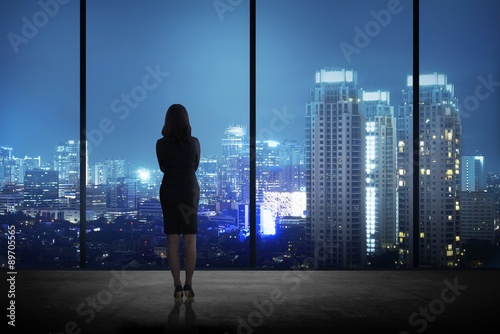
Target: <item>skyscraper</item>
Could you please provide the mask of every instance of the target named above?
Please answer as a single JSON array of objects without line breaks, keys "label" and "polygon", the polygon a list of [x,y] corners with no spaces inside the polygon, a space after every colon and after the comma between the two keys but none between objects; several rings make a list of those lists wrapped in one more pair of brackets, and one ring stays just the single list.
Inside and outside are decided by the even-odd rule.
[{"label": "skyscraper", "polygon": [[210,157],[202,156],[200,159],[199,167],[196,173],[197,177],[200,187],[200,195],[199,204],[206,206],[214,211],[215,207],[217,198],[217,161],[216,157]]},{"label": "skyscraper", "polygon": [[34,170],[25,171],[24,182],[24,204],[28,207],[57,207],[59,202],[59,194],[58,171]]},{"label": "skyscraper", "polygon": [[462,225],[461,230],[462,234],[462,238],[465,242],[470,239],[484,240],[493,243],[495,238],[495,195],[493,192],[477,191],[464,191],[462,194]]},{"label": "skyscraper", "polygon": [[1,146],[0,147],[0,186],[4,186],[10,182],[11,169],[12,159],[12,148]]},{"label": "skyscraper", "polygon": [[69,140],[64,143],[57,146],[54,159],[54,169],[58,171],[60,179],[59,182],[62,183],[68,183],[74,185],[79,185],[80,161],[80,147],[79,141]]},{"label": "skyscraper", "polygon": [[484,171],[484,156],[462,156],[462,166],[461,170],[462,178],[462,191],[468,191],[472,192],[477,191],[484,191],[486,188],[486,183]]},{"label": "skyscraper", "polygon": [[124,159],[106,159],[108,160],[101,161],[94,164],[93,173],[93,185],[106,185],[117,184],[118,180],[124,177],[128,177],[128,169]]},{"label": "skyscraper", "polygon": [[301,190],[301,187],[305,187],[305,171],[304,150],[304,146],[300,144],[295,140],[285,140],[281,143],[279,152],[280,158],[280,165],[282,169],[280,187],[282,191],[292,192]]},{"label": "skyscraper", "polygon": [[24,176],[26,171],[30,170],[39,169],[41,166],[41,160],[40,156],[36,157],[30,157],[26,156],[23,158],[19,158],[13,157],[14,165],[13,163],[14,170],[12,171],[11,180],[18,184],[24,184]]},{"label": "skyscraper", "polygon": [[397,219],[396,196],[397,179],[396,164],[396,124],[394,116],[394,107],[390,105],[390,93],[386,91],[362,91],[362,109],[366,119],[366,201],[367,255],[380,255],[383,250],[395,248],[397,239]]},{"label": "skyscraper", "polygon": [[248,200],[249,168],[249,149],[248,138],[245,127],[238,125],[232,125],[226,128],[222,142],[221,173],[221,181],[222,199],[230,201],[234,203],[240,203]]},{"label": "skyscraper", "polygon": [[365,138],[366,120],[360,111],[360,100],[357,87],[357,73],[353,70],[325,68],[315,72],[315,87],[311,89],[309,101],[306,105],[306,135],[305,146],[307,202],[306,235],[307,255],[315,257],[321,267],[351,268],[362,266],[366,263],[365,200],[366,179],[365,162]]},{"label": "skyscraper", "polygon": [[[421,267],[438,267],[458,265],[461,246],[460,240],[461,214],[461,185],[460,172],[461,150],[461,126],[457,100],[454,96],[454,88],[452,84],[448,84],[446,74],[420,74],[419,104],[419,179],[419,262]],[[406,266],[413,266],[412,251],[416,245],[413,245],[413,184],[412,180],[413,164],[413,133],[412,129],[413,101],[412,77],[410,74],[407,78],[407,89],[403,93],[403,104],[399,107],[398,124],[398,179],[400,264]]]},{"label": "skyscraper", "polygon": [[281,171],[279,151],[280,147],[280,143],[275,141],[265,140],[267,141],[256,141],[256,192],[257,202],[263,202],[263,193],[269,191],[281,191],[280,187]]}]

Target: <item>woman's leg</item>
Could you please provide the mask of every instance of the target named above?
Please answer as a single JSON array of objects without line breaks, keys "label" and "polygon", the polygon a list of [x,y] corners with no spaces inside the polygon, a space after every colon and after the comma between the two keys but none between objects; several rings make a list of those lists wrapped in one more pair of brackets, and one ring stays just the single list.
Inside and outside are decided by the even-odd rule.
[{"label": "woman's leg", "polygon": [[174,280],[174,286],[178,286],[181,285],[180,274],[180,257],[179,252],[180,238],[180,234],[167,234],[167,255],[170,267],[171,272]]},{"label": "woman's leg", "polygon": [[186,277],[185,284],[192,285],[192,279],[195,267],[196,261],[196,234],[184,234],[183,237],[184,245],[185,261],[185,265]]}]

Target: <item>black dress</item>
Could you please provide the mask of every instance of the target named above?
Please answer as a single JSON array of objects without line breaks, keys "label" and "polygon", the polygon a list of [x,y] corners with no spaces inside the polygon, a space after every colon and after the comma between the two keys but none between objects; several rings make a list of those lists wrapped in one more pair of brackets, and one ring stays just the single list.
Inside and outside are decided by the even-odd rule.
[{"label": "black dress", "polygon": [[198,167],[200,159],[200,145],[197,137],[191,137],[190,142],[183,145],[178,144],[171,139],[162,138],[157,141],[156,150],[159,165],[164,174],[160,190],[160,199],[163,213],[164,225],[164,232],[167,234],[194,234],[198,232],[197,219],[198,206],[200,189],[195,173]]}]

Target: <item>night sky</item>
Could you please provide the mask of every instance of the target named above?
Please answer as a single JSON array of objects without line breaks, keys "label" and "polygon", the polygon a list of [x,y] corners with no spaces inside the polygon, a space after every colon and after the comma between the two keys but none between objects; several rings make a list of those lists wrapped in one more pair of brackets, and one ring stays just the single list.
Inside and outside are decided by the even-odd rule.
[{"label": "night sky", "polygon": [[[211,0],[141,1],[88,1],[87,5],[87,125],[89,133],[90,163],[106,158],[124,158],[135,167],[157,168],[155,144],[160,135],[166,110],[173,103],[184,103],[190,115],[192,134],[200,139],[203,154],[220,154],[224,129],[231,123],[248,125],[249,99],[249,13],[247,0],[218,14]],[[257,4],[257,134],[267,134],[257,139],[295,139],[303,144],[305,107],[316,70],[326,67],[352,68],[358,72],[358,86],[366,90],[389,90],[396,110],[406,83],[406,75],[412,72],[412,1],[401,0],[395,15],[362,47],[347,60],[340,47],[341,42],[355,46],[356,26],[362,30],[374,19],[371,13],[386,10],[393,1],[328,1],[259,0]],[[51,160],[56,144],[79,137],[79,3],[75,0],[60,6],[57,12],[44,23],[38,1],[18,1],[0,1],[0,111],[0,145],[13,147],[15,156],[41,156],[43,161]],[[441,1],[421,0],[420,45],[420,73],[444,73],[455,87],[455,94],[460,102],[473,99],[481,78],[500,83],[499,58],[500,2],[493,0]],[[464,154],[485,154],[487,170],[500,167],[500,140],[499,127],[500,84],[478,90],[489,97],[479,100],[478,110],[462,112]],[[34,15],[41,27],[29,38],[14,48],[9,38],[16,34],[22,37],[23,17],[33,24]]]}]

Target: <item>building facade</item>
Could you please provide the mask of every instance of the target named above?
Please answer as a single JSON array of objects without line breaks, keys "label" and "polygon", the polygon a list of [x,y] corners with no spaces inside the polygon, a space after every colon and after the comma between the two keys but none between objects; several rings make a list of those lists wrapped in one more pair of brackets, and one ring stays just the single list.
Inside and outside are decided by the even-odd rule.
[{"label": "building facade", "polygon": [[390,105],[390,95],[388,91],[362,91],[362,109],[366,119],[366,229],[367,255],[380,255],[383,251],[396,248],[397,242],[397,234],[398,230],[397,221],[396,191],[397,185],[396,156],[396,122],[394,116],[394,107]]},{"label": "building facade", "polygon": [[462,180],[462,191],[484,191],[486,188],[486,179],[484,171],[484,156],[462,156],[462,166],[461,170]]},{"label": "building facade", "polygon": [[400,265],[413,267],[413,248],[419,246],[419,267],[451,267],[458,266],[460,260],[461,242],[460,230],[461,224],[461,179],[460,175],[461,151],[461,126],[457,100],[454,96],[454,86],[447,83],[447,77],[443,74],[420,74],[419,102],[419,180],[419,245],[413,245],[413,167],[413,132],[412,127],[413,103],[412,75],[407,76],[407,88],[403,93],[403,104],[399,107],[398,124],[398,181]]},{"label": "building facade", "polygon": [[493,244],[495,237],[495,194],[492,192],[487,192],[483,191],[473,192],[464,191],[462,194],[462,228],[461,226],[462,238],[464,241],[474,239],[488,241]]},{"label": "building facade", "polygon": [[311,89],[309,101],[306,105],[306,129],[305,150],[306,172],[306,204],[308,216],[306,218],[306,254],[314,259],[314,266],[338,268],[356,268],[366,264],[365,193],[366,186],[365,155],[365,137],[366,121],[361,112],[357,83],[357,73],[351,70],[330,68],[324,68],[316,72],[314,88]]}]

